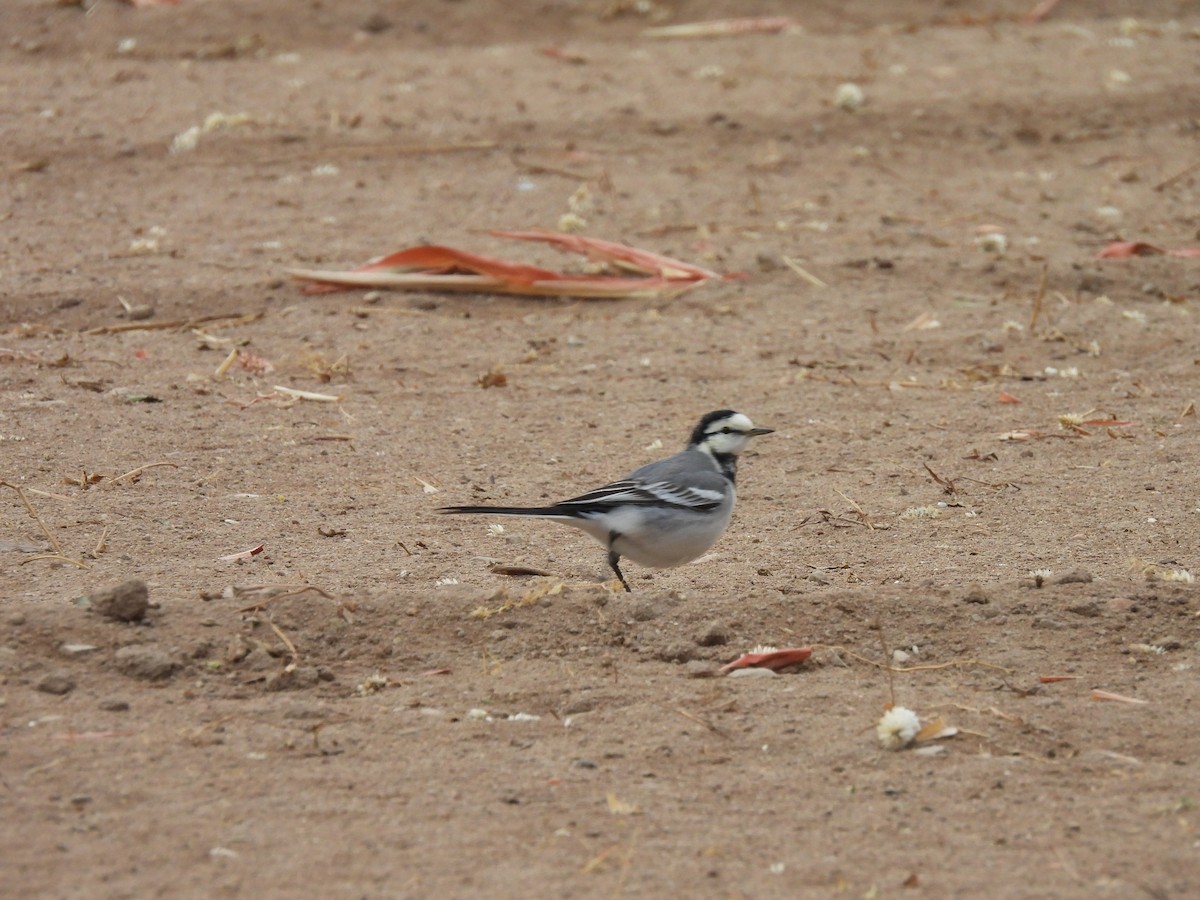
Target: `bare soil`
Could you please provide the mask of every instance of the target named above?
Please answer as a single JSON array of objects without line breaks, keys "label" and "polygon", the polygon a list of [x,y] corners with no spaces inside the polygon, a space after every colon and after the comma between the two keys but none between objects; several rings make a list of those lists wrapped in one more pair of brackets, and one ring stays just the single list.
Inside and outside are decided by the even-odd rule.
[{"label": "bare soil", "polygon": [[[1023,23],[1021,2],[455,2],[187,0],[162,8],[6,0],[0,18],[0,778],[0,894],[13,897],[658,897],[1200,897],[1199,597],[1185,575],[1200,564],[1196,259],[1096,257],[1116,237],[1176,248],[1200,243],[1200,11],[1187,2],[1124,3],[1065,0],[1041,23]],[[553,523],[439,518],[443,503],[538,503],[573,495],[677,449],[700,414],[728,406],[778,430],[743,458],[734,523],[709,556],[675,571],[627,568],[635,593],[614,592],[598,545]],[[745,276],[668,300],[592,301],[355,292],[307,296],[285,274],[290,266],[344,267],[426,240],[543,264],[570,264],[551,250],[497,240],[490,229],[555,228],[575,197],[590,233]],[[643,27],[728,16],[795,14],[803,31],[706,40],[648,41]],[[874,727],[892,698],[898,703],[959,728],[958,736],[888,753]],[[714,669],[758,644],[814,647],[808,664],[775,677],[718,677]],[[171,141],[217,113],[231,117],[176,154]],[[856,112],[834,103],[847,81],[866,97]],[[295,399],[275,387],[332,395],[337,403]],[[496,575],[495,562],[551,574]],[[1097,689],[1143,702],[1095,700]]]}]

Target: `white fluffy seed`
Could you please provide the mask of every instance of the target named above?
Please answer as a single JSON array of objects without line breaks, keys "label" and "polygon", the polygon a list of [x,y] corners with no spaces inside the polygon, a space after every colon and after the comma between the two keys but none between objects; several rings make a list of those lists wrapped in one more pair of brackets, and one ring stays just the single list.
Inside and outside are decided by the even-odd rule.
[{"label": "white fluffy seed", "polygon": [[904,707],[895,706],[885,713],[876,726],[876,733],[882,747],[887,750],[898,751],[909,745],[919,731],[921,726],[919,717],[913,710]]},{"label": "white fluffy seed", "polygon": [[854,83],[847,82],[839,85],[835,93],[834,102],[837,107],[850,112],[855,112],[865,103],[865,95],[861,87]]}]

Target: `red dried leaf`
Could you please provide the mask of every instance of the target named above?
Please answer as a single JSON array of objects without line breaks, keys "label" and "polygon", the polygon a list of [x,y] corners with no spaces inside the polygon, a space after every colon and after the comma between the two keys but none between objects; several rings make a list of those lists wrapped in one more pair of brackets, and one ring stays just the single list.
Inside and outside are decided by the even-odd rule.
[{"label": "red dried leaf", "polygon": [[1126,258],[1139,256],[1163,255],[1167,252],[1163,249],[1145,242],[1123,241],[1114,241],[1106,245],[1097,256],[1097,258]]},{"label": "red dried leaf", "polygon": [[422,245],[393,253],[353,270],[357,272],[369,272],[393,270],[419,270],[427,274],[471,273],[504,279],[511,284],[531,284],[540,280],[553,280],[564,276],[551,270],[528,265],[511,263],[495,258],[472,253],[441,245]]},{"label": "red dried leaf", "polygon": [[1022,20],[1025,24],[1035,24],[1041,22],[1058,4],[1061,0],[1039,0],[1039,2],[1026,13]]},{"label": "red dried leaf", "polygon": [[802,663],[811,656],[812,650],[809,646],[800,648],[789,648],[767,652],[753,653],[748,653],[721,667],[719,671],[724,674],[737,669],[746,668],[763,668],[778,670]]},{"label": "red dried leaf", "polygon": [[1145,242],[1129,241],[1115,241],[1105,245],[1096,258],[1124,258],[1163,255],[1182,258],[1200,258],[1200,247],[1188,247],[1169,249],[1159,247]]},{"label": "red dried leaf", "polygon": [[234,561],[253,558],[252,557],[264,552],[265,545],[260,543],[259,545],[244,551],[223,556],[219,558],[222,561]]},{"label": "red dried leaf", "polygon": [[592,260],[616,264],[642,273],[670,278],[717,279],[723,277],[718,273],[668,257],[618,243],[582,236],[539,231],[492,231],[493,236],[548,243],[563,251],[581,254]]},{"label": "red dried leaf", "polygon": [[577,53],[568,51],[562,48],[554,46],[540,47],[538,52],[542,55],[555,60],[568,63],[575,65],[582,65],[587,63],[588,59],[584,55]]},{"label": "red dried leaf", "polygon": [[568,274],[534,266],[509,262],[440,245],[422,245],[392,253],[350,271],[292,270],[291,275],[308,282],[303,289],[308,293],[321,293],[355,287],[390,287],[399,289],[497,293],[526,296],[575,297],[606,299],[674,296],[713,278],[722,278],[718,273],[632,247],[596,239],[542,232],[493,232],[497,236],[545,242],[569,252],[574,252],[647,275],[642,278],[607,275]]}]

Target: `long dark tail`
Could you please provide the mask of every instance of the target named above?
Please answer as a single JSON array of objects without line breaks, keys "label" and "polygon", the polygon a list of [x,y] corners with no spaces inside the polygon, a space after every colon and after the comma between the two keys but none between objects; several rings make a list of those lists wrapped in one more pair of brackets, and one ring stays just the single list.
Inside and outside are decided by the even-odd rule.
[{"label": "long dark tail", "polygon": [[565,515],[565,511],[556,507],[513,507],[491,506],[451,506],[439,508],[438,512],[445,514],[475,514],[536,517],[557,516]]}]

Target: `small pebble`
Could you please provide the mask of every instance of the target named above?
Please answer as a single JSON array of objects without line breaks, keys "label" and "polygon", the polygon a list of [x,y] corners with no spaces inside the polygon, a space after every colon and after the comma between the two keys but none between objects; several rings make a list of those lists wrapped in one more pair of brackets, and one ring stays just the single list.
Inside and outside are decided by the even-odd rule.
[{"label": "small pebble", "polygon": [[657,604],[646,600],[639,600],[634,602],[631,614],[632,620],[642,622],[649,621],[659,617],[663,613]]},{"label": "small pebble", "polygon": [[667,662],[685,663],[694,658],[696,654],[696,650],[693,644],[675,643],[666,646],[654,653],[656,659]]},{"label": "small pebble", "polygon": [[178,670],[180,664],[166,652],[154,645],[131,645],[119,649],[113,657],[119,671],[128,676],[145,680],[163,680],[168,678]]},{"label": "small pebble", "polygon": [[715,646],[722,646],[729,643],[732,636],[729,629],[722,624],[714,622],[709,624],[706,628],[696,639],[696,643],[702,646],[708,647]]},{"label": "small pebble", "polygon": [[84,654],[99,649],[96,645],[78,643],[66,643],[60,646],[59,651],[65,655],[72,656]]},{"label": "small pebble", "polygon": [[45,674],[35,685],[36,690],[53,695],[64,695],[76,688],[76,682],[64,672],[57,671]]},{"label": "small pebble", "polygon": [[779,677],[777,672],[768,668],[754,667],[747,667],[730,671],[726,677],[731,678],[768,678]]},{"label": "small pebble", "polygon": [[703,660],[690,660],[685,665],[685,670],[687,677],[696,678],[703,678],[714,677],[719,674],[719,667],[711,661]]},{"label": "small pebble", "polygon": [[991,602],[991,598],[979,584],[971,584],[963,598],[963,602],[977,604],[987,604]]},{"label": "small pebble", "polygon": [[594,711],[597,707],[597,700],[592,697],[584,697],[576,699],[564,706],[561,712],[564,715],[574,715]]},{"label": "small pebble", "polygon": [[945,745],[929,745],[920,747],[913,751],[913,755],[924,757],[931,757],[943,755],[949,751]]},{"label": "small pebble", "polygon": [[299,690],[313,687],[320,681],[320,674],[314,666],[298,666],[292,669],[283,670],[268,677],[263,688],[268,691]]},{"label": "small pebble", "polygon": [[130,710],[130,705],[128,701],[117,699],[107,699],[102,701],[97,705],[102,711],[113,712],[123,712]]}]

